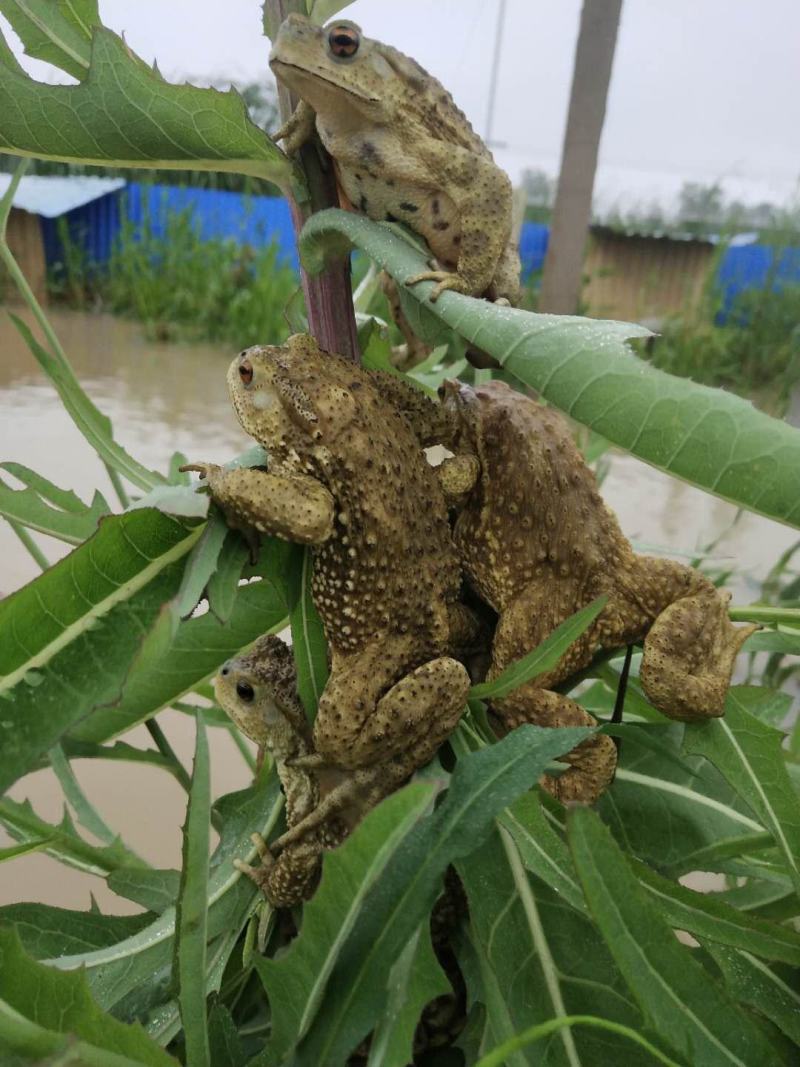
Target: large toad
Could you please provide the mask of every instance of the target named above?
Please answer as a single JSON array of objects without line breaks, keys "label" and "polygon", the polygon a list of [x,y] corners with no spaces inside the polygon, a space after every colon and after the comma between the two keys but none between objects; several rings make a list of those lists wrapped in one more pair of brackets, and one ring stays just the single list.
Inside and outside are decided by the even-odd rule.
[{"label": "large toad", "polygon": [[276,135],[290,155],[298,150],[316,128],[336,167],[338,183],[351,207],[373,219],[403,222],[425,239],[443,270],[425,271],[407,282],[436,281],[431,300],[447,289],[470,295],[518,301],[520,260],[511,239],[512,194],[511,183],[442,85],[411,59],[391,47],[363,36],[357,25],[339,20],[322,29],[300,14],[291,14],[281,25],[269,59],[274,74],[302,99],[293,116]]},{"label": "large toad", "polygon": [[447,655],[462,616],[456,600],[461,578],[441,491],[408,422],[377,391],[374,376],[344,358],[322,352],[310,337],[296,334],[283,346],[256,346],[238,355],[228,371],[228,389],[241,424],[270,454],[269,472],[256,469],[225,470],[210,464],[191,465],[206,477],[212,496],[234,523],[313,547],[312,595],[323,623],[330,650],[330,676],[322,694],[313,733],[316,754],[303,761],[307,769],[330,766],[350,773],[279,841],[279,846],[298,839],[357,798],[380,797],[432,758],[461,715],[470,681],[463,666]]},{"label": "large toad", "polygon": [[[566,421],[556,412],[496,381],[474,389],[455,381],[443,385],[443,426],[426,414],[421,437],[447,439],[455,455],[443,464],[441,477],[446,493],[459,504],[453,535],[468,579],[477,594],[498,613],[489,679],[534,648],[567,617],[603,593],[609,598],[601,613],[552,670],[495,701],[491,707],[509,728],[528,721],[549,726],[593,725],[596,721],[574,701],[555,691],[559,684],[589,663],[596,651],[645,640],[640,679],[650,701],[668,717],[688,722],[722,714],[735,657],[754,626],[732,627],[727,612],[728,597],[697,571],[667,559],[636,555],[596,488],[595,478],[575,445]],[[545,778],[545,787],[561,800],[595,801],[612,779],[617,757],[611,737],[596,734],[563,759],[572,766],[558,777]]]}]

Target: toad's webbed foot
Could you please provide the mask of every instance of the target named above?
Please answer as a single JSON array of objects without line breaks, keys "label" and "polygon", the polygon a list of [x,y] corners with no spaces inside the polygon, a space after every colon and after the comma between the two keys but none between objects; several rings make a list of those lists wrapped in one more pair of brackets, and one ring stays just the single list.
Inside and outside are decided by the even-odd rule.
[{"label": "toad's webbed foot", "polygon": [[652,704],[669,718],[685,721],[695,721],[722,715],[736,657],[744,641],[757,627],[753,625],[734,627],[728,617],[729,594],[710,589],[675,601],[657,617],[645,639],[640,678],[645,692]]},{"label": "toad's webbed foot", "polygon": [[[617,752],[613,739],[608,735],[594,734],[558,760],[570,765],[560,776],[544,775],[540,782],[541,786],[562,803],[573,802],[591,804],[596,802],[613,780],[617,759]],[[566,696],[525,685],[505,698],[492,703],[492,709],[502,720],[504,726],[510,729],[526,723],[550,727],[594,726],[598,723],[588,712]]]}]

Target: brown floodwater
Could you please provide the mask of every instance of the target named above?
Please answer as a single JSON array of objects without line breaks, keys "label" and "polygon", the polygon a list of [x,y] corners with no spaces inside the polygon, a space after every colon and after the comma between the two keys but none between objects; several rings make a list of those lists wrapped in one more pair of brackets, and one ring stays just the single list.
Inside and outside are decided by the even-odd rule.
[{"label": "brown floodwater", "polygon": [[[139,325],[105,315],[55,311],[49,316],[80,381],[97,406],[111,418],[117,440],[144,465],[163,470],[176,450],[195,460],[224,461],[249,446],[226,397],[225,372],[234,352],[222,346],[165,344],[146,340]],[[746,512],[737,521],[735,508],[625,455],[615,453],[601,491],[618,513],[625,533],[641,547],[659,546],[686,554],[717,540],[714,557],[736,568],[735,600],[745,604],[757,596],[759,582],[779,555],[799,538],[796,531]],[[113,506],[115,498],[102,464],[77,431],[7,315],[0,311],[0,460],[21,462],[87,501],[98,487]],[[111,827],[152,865],[177,867],[180,862],[180,829],[184,818],[185,794],[170,776],[152,767],[81,759],[73,765],[83,789]],[[39,853],[2,865],[0,904],[26,899],[87,909],[91,890],[104,910],[124,912],[139,909],[110,893],[101,879],[70,869]],[[246,785],[249,775],[244,761],[225,731],[211,731],[213,788],[215,796]],[[33,578],[39,570],[6,522],[0,521],[0,591],[4,596]],[[50,771],[40,771],[15,784],[9,795],[15,799],[29,798],[42,818],[59,821],[63,802],[59,785]],[[193,722],[176,711],[158,717],[179,756],[190,766],[193,743]],[[65,554],[65,546],[41,536],[38,541],[51,561]],[[141,726],[126,737],[132,744],[151,745],[149,735]]]}]

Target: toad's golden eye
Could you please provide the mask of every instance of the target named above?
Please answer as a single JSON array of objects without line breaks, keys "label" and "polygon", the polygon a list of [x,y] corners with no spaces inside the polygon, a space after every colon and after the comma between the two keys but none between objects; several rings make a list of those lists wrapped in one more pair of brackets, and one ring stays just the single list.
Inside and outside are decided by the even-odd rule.
[{"label": "toad's golden eye", "polygon": [[332,54],[338,58],[350,58],[355,55],[359,48],[360,38],[358,31],[354,27],[344,24],[334,26],[329,30],[328,41]]},{"label": "toad's golden eye", "polygon": [[249,360],[244,359],[239,365],[238,371],[241,381],[246,385],[250,384],[253,378],[253,367]]}]

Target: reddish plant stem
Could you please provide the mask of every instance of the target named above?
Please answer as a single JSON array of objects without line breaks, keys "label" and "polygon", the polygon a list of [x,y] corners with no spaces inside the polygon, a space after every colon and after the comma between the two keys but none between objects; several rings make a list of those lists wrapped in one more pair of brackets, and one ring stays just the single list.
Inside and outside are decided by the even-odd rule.
[{"label": "reddish plant stem", "polygon": [[[301,264],[301,278],[306,304],[310,333],[324,350],[334,352],[360,362],[360,355],[352,297],[349,256],[333,258],[320,275],[309,276]],[[290,197],[289,202],[295,233],[297,238],[307,218],[313,213],[326,208],[339,206],[338,192],[332,163],[319,142],[306,145],[301,151],[299,163],[306,177],[310,198],[309,203],[300,204]],[[277,25],[292,11],[304,12],[304,5],[296,0],[265,0],[265,7]],[[283,123],[291,116],[297,103],[296,97],[278,81],[278,99],[280,118]]]}]

